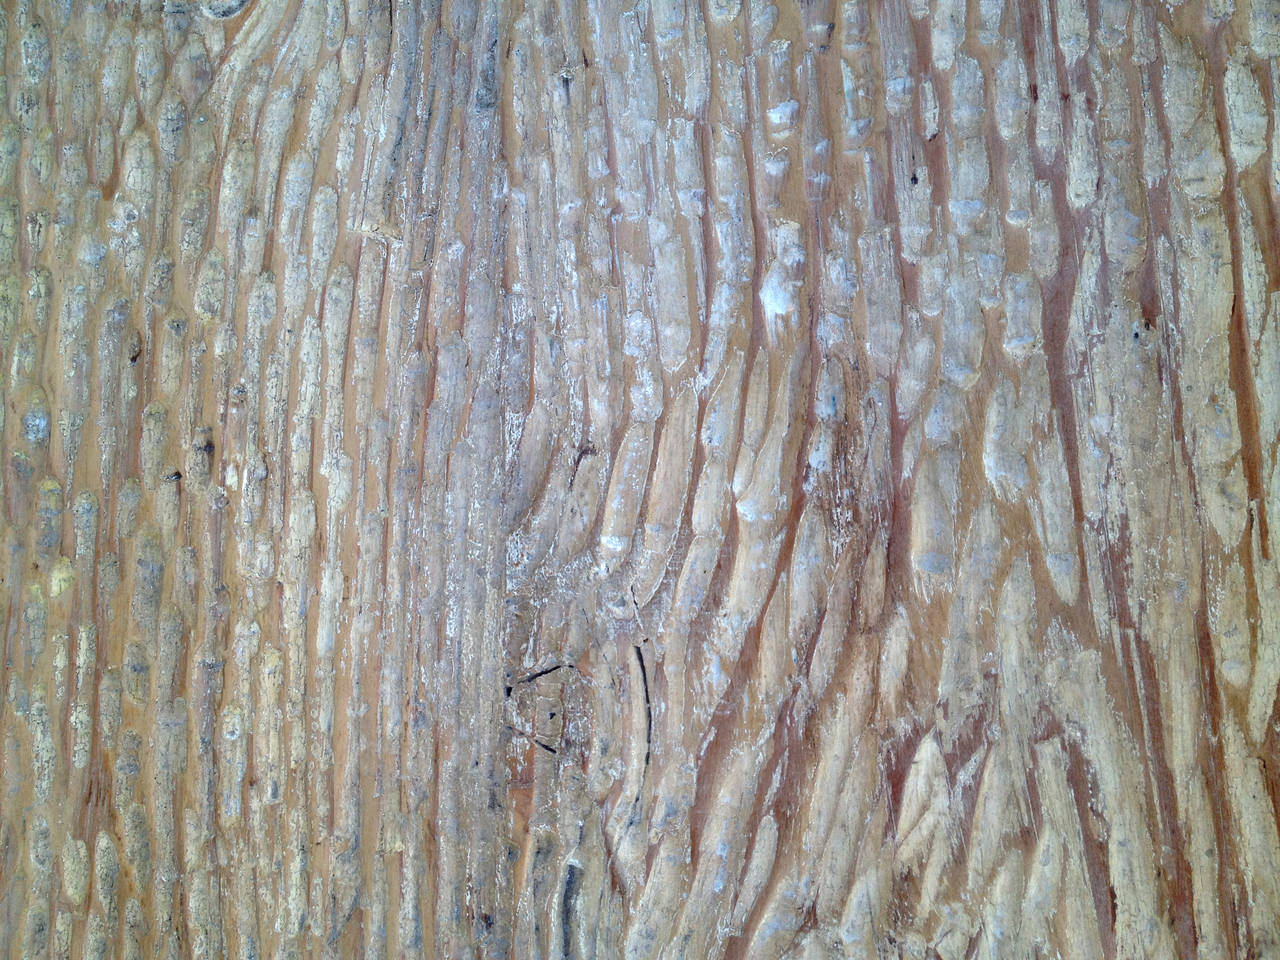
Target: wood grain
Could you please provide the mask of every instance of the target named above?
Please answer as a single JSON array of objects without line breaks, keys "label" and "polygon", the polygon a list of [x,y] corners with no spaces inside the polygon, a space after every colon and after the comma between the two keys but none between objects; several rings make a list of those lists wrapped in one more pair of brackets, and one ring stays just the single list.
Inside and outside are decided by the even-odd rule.
[{"label": "wood grain", "polygon": [[807,0],[456,0],[7,0],[0,12],[0,624],[0,940],[14,957],[862,958],[1280,957],[1280,572],[1274,507],[1280,500],[1279,4],[1272,0]]}]

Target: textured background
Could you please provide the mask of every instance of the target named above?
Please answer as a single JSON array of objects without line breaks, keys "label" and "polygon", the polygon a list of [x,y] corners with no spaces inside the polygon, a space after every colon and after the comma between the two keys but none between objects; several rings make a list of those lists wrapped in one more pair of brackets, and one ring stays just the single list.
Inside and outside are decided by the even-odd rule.
[{"label": "textured background", "polygon": [[1275,526],[1280,377],[1276,0],[967,0],[394,3],[366,0],[5,0],[0,22],[0,387],[3,391],[0,552],[0,940],[14,957],[320,956],[777,958],[1280,957],[1280,593]]}]

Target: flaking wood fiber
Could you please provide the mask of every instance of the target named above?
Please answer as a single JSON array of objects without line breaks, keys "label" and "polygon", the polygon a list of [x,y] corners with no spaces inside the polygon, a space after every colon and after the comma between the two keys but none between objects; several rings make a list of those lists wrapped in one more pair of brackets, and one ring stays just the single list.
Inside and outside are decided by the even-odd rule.
[{"label": "flaking wood fiber", "polygon": [[742,959],[1280,958],[1280,303],[1279,0],[651,0],[4,0],[0,28],[0,940],[10,957],[738,958]]}]

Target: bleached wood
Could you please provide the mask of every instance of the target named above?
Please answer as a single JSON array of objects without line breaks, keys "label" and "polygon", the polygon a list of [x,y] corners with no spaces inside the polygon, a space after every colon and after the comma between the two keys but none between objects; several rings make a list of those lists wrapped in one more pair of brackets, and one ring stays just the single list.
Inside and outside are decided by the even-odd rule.
[{"label": "bleached wood", "polygon": [[864,0],[641,2],[626,0],[9,0],[0,11],[0,623],[0,939],[12,957],[414,956],[448,958],[1274,957],[1280,954],[1280,589],[1273,508],[1280,496],[1280,144],[1275,112],[1280,8],[1273,0]]}]

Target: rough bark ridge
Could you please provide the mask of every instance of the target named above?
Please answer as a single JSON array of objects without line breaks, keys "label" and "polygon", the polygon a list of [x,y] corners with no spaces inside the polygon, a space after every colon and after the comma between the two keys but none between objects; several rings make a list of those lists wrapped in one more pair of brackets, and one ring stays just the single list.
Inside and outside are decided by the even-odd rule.
[{"label": "rough bark ridge", "polygon": [[1274,957],[1280,954],[1280,598],[1274,506],[1280,496],[1280,250],[1276,214],[1280,6],[1273,1],[965,0],[378,2],[367,0],[8,0],[0,17],[0,384],[3,390],[0,744],[0,936],[14,956],[851,957]]}]

